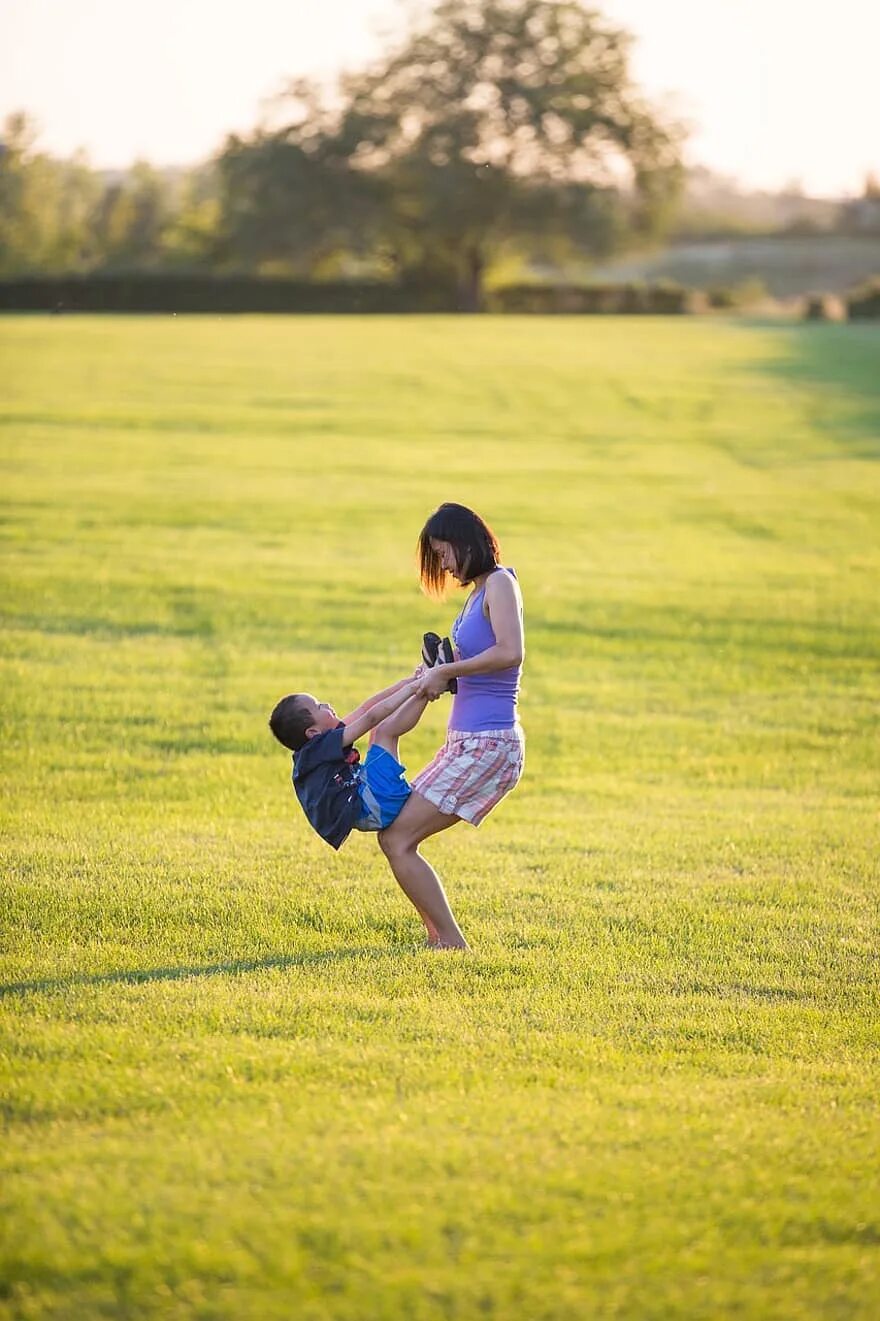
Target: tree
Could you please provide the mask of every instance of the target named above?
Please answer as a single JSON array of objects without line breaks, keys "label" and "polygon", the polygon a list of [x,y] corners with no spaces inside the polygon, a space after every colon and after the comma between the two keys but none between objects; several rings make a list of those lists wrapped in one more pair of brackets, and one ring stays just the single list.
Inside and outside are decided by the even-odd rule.
[{"label": "tree", "polygon": [[258,128],[250,138],[230,136],[216,162],[219,192],[219,216],[216,253],[221,265],[251,269],[309,270],[330,260],[343,249],[369,250],[376,242],[379,192],[374,181],[352,170],[340,143],[334,118],[323,105],[319,93],[306,79],[292,84],[284,99],[287,108],[293,102],[297,116],[281,129]]},{"label": "tree", "polygon": [[125,270],[154,268],[162,264],[164,234],[174,212],[169,182],[149,164],[141,161],[136,163],[123,177],[107,186],[96,208],[93,221],[98,258],[105,267]]},{"label": "tree", "polygon": [[98,189],[94,176],[81,159],[58,161],[36,150],[37,126],[25,113],[16,113],[6,119],[0,139],[0,275],[16,275],[39,271],[53,272],[80,269],[88,264],[90,244],[89,220]]},{"label": "tree", "polygon": [[217,170],[213,162],[187,171],[180,181],[176,203],[163,233],[163,254],[168,264],[178,270],[207,270],[212,266],[217,254],[220,213],[219,182]]},{"label": "tree", "polygon": [[650,237],[667,222],[680,185],[679,134],[653,114],[632,85],[628,69],[629,37],[573,0],[440,0],[423,26],[415,28],[398,50],[371,70],[343,79],[343,105],[333,136],[335,155],[348,159],[351,169],[381,186],[387,218],[387,236],[403,263],[438,261],[456,274],[466,307],[479,307],[485,264],[496,247],[512,237],[566,242],[587,251],[605,251],[636,235]]},{"label": "tree", "polygon": [[217,162],[220,184],[218,254],[223,264],[254,269],[315,269],[342,251],[370,254],[396,275],[459,284],[462,306],[479,307],[486,264],[500,249],[515,242],[557,259],[567,249],[601,256],[635,239],[648,240],[669,222],[681,182],[678,133],[654,116],[633,88],[628,71],[629,38],[574,0],[441,0],[395,50],[370,70],[345,76],[332,103],[307,81],[292,83],[281,110],[292,104],[296,112],[282,128],[257,130],[251,138],[230,137]]}]

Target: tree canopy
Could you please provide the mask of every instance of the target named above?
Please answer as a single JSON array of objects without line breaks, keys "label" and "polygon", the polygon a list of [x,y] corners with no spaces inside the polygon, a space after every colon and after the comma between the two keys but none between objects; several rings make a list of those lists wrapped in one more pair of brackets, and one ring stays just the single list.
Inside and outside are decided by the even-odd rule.
[{"label": "tree canopy", "polygon": [[299,112],[286,126],[248,141],[231,140],[219,163],[231,181],[242,171],[249,186],[230,190],[226,249],[232,254],[313,252],[340,244],[371,242],[398,271],[421,271],[458,279],[468,305],[478,304],[482,271],[493,252],[510,240],[599,254],[663,227],[680,185],[679,135],[646,105],[629,78],[629,37],[574,0],[441,0],[395,49],[371,68],[342,78],[338,103],[328,106],[314,87],[298,82],[289,93]]}]

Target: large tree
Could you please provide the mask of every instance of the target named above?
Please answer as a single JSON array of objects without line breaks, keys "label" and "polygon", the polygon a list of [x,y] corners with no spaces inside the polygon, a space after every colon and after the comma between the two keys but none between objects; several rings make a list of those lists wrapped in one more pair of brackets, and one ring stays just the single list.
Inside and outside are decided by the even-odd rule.
[{"label": "large tree", "polygon": [[345,76],[332,103],[305,81],[292,84],[287,104],[296,110],[281,127],[259,129],[250,139],[231,138],[217,161],[221,183],[219,257],[226,263],[251,267],[314,267],[342,249],[374,254],[399,274],[458,283],[463,307],[479,307],[486,264],[506,243],[556,257],[564,244],[595,256],[662,228],[680,183],[679,135],[648,108],[631,82],[628,65],[629,37],[574,0],[440,0],[390,54],[365,71]]},{"label": "large tree", "polygon": [[565,240],[587,251],[604,251],[636,233],[646,235],[662,227],[680,185],[679,134],[650,110],[631,82],[628,63],[629,37],[574,0],[441,0],[395,52],[368,71],[343,79],[343,105],[335,130],[335,153],[346,156],[353,170],[382,182],[390,241],[402,251],[404,263],[419,255],[444,262],[457,274],[467,306],[478,307],[485,264],[499,244],[513,237],[546,245],[550,239]]}]

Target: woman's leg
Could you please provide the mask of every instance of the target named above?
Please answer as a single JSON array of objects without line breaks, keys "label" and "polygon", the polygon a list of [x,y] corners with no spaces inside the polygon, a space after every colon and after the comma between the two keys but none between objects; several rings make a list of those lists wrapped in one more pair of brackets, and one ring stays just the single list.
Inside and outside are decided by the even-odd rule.
[{"label": "woman's leg", "polygon": [[440,880],[433,868],[419,853],[418,846],[425,839],[456,824],[461,818],[442,813],[418,793],[413,791],[394,823],[378,834],[379,843],[399,884],[419,913],[428,931],[429,943],[437,948],[467,948],[467,943],[452,913]]}]

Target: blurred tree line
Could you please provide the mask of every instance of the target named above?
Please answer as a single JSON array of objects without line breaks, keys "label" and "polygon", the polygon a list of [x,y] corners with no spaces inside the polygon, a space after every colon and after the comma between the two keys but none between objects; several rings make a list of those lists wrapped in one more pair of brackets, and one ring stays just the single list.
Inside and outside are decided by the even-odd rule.
[{"label": "blurred tree line", "polygon": [[291,84],[274,106],[272,127],[264,123],[247,136],[230,136],[212,159],[191,170],[160,171],[143,162],[115,175],[93,171],[84,158],[60,161],[37,150],[35,127],[23,113],[7,119],[0,143],[0,276],[100,272],[184,272],[372,278],[457,288],[461,305],[478,307],[487,269],[538,261],[556,266],[649,246],[682,225],[681,133],[646,103],[630,78],[629,36],[574,0],[441,0],[373,67],[343,76],[332,93],[304,80]]},{"label": "blurred tree line", "polygon": [[37,126],[22,112],[7,118],[0,136],[0,276],[82,273],[96,271],[202,269],[210,265],[218,214],[217,191],[211,164],[188,171],[159,171],[142,161],[123,172],[97,172],[81,157],[62,161],[36,150]]},{"label": "blurred tree line", "polygon": [[557,268],[651,247],[663,238],[734,235],[740,232],[880,232],[880,184],[868,179],[863,197],[847,203],[805,198],[795,185],[777,194],[747,194],[708,170],[682,170],[682,133],[645,102],[629,74],[629,36],[574,0],[440,0],[374,67],[344,76],[332,92],[306,81],[293,82],[275,104],[272,119],[245,136],[229,136],[212,159],[189,170],[158,170],[142,161],[119,173],[95,172],[83,157],[60,161],[37,150],[37,128],[23,113],[9,117],[0,135],[0,276],[141,272],[342,277],[457,289],[458,305],[479,306],[488,268],[517,278],[527,264]]},{"label": "blurred tree line", "polygon": [[305,80],[291,84],[274,109],[274,127],[262,125],[246,136],[230,136],[212,160],[190,171],[159,171],[142,162],[114,177],[91,170],[84,158],[60,161],[37,150],[35,127],[23,113],[7,119],[0,144],[0,274],[173,270],[331,276],[351,275],[459,286],[465,305],[479,305],[486,268],[505,259],[603,256],[663,234],[674,215],[681,184],[680,135],[645,104],[629,77],[629,37],[574,0],[441,0],[394,48],[368,70],[343,76],[332,94]]}]

